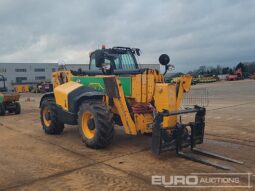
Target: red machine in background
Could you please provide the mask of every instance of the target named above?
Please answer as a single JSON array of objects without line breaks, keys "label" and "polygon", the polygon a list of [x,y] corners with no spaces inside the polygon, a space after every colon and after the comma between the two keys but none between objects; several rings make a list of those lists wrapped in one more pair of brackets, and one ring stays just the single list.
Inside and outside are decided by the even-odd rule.
[{"label": "red machine in background", "polygon": [[244,78],[243,71],[244,73],[244,65],[241,63],[239,63],[235,69],[234,72],[234,74],[230,74],[225,78],[230,81],[233,80],[231,81],[236,80],[243,80]]},{"label": "red machine in background", "polygon": [[42,82],[42,83],[37,85],[38,91],[38,92],[42,93],[51,92],[53,91],[53,84],[49,82]]}]

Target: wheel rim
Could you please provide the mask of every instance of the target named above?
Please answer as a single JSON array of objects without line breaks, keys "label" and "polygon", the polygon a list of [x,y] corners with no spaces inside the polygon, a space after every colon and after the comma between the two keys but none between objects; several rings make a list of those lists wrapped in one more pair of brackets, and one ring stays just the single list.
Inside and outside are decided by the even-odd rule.
[{"label": "wheel rim", "polygon": [[43,121],[46,127],[49,127],[51,123],[51,120],[46,118],[46,116],[49,112],[50,114],[50,109],[47,107],[46,106],[43,110],[42,114],[43,116]]},{"label": "wheel rim", "polygon": [[89,139],[93,139],[95,135],[96,130],[95,127],[93,116],[93,114],[89,112],[84,112],[82,115],[82,125],[81,123],[83,134]]}]

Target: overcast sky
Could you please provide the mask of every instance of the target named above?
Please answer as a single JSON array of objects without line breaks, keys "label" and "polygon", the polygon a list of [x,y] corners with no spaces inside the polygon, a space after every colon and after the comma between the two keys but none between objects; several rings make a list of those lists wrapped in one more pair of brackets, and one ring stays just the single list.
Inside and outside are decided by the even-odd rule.
[{"label": "overcast sky", "polygon": [[142,51],[140,62],[149,64],[158,63],[158,58],[161,53],[166,53],[171,56],[171,61],[176,67],[176,71],[186,71],[196,68],[201,65],[234,65],[241,61],[248,61],[255,60],[255,0],[130,0],[126,1],[118,0],[6,0],[0,0],[0,62],[49,62],[72,63],[88,63],[89,58],[88,53],[105,43],[108,47],[121,46],[139,47]]}]

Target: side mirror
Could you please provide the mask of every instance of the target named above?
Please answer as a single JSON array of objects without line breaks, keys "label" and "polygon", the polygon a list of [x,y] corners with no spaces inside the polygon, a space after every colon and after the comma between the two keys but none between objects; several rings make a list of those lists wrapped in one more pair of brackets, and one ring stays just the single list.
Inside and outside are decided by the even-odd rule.
[{"label": "side mirror", "polygon": [[164,66],[165,66],[165,71],[163,75],[165,75],[166,74],[168,70],[173,70],[175,68],[174,65],[169,64],[170,60],[170,57],[166,54],[162,54],[161,56],[160,54],[159,60],[160,64]]},{"label": "side mirror", "polygon": [[96,67],[97,67],[101,68],[103,63],[105,62],[104,52],[101,50],[96,50],[95,53],[95,61]]},{"label": "side mirror", "polygon": [[161,56],[160,54],[159,60],[160,64],[165,66],[169,64],[170,61],[170,57],[166,54],[162,54]]}]

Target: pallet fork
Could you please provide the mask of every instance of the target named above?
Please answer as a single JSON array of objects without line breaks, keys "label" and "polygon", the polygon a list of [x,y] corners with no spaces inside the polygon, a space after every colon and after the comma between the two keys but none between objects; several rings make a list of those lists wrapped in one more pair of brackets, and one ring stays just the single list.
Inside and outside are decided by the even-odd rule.
[{"label": "pallet fork", "polygon": [[[194,106],[194,108],[192,109],[181,110],[176,112],[170,112],[166,110],[162,112],[157,113],[154,123],[152,133],[152,152],[158,155],[163,152],[175,150],[176,154],[181,157],[187,159],[210,166],[217,168],[226,170],[230,170],[230,168],[224,165],[214,163],[200,157],[199,155],[202,155],[239,164],[243,164],[243,162],[224,156],[214,153],[202,150],[196,147],[197,144],[202,144],[204,138],[205,116],[206,110],[204,107]],[[167,116],[171,116],[183,114],[188,114],[191,113],[195,113],[195,122],[191,122],[184,125],[181,121],[176,126],[172,127],[162,128],[163,117]],[[168,141],[166,138],[166,131],[172,128],[172,135],[168,137]],[[191,153],[184,153],[182,149],[187,147],[190,147]],[[187,130],[188,126],[190,129],[190,134]]]}]

